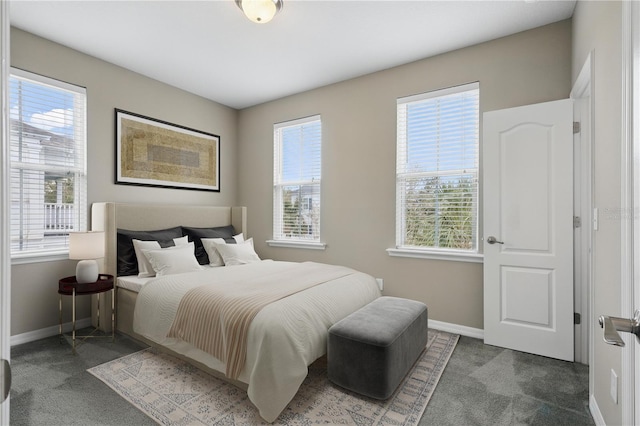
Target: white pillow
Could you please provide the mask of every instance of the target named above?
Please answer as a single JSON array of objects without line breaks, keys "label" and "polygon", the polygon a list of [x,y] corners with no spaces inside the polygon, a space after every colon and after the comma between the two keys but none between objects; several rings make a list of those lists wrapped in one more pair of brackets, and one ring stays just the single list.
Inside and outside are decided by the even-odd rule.
[{"label": "white pillow", "polygon": [[192,242],[185,245],[164,248],[157,250],[143,250],[144,253],[155,271],[157,276],[169,275],[200,270],[202,269],[198,263],[194,253],[194,243]]},{"label": "white pillow", "polygon": [[134,249],[137,260],[138,266],[138,277],[155,277],[155,272],[152,266],[149,262],[146,256],[143,252],[143,250],[152,250],[161,248],[160,244],[156,241],[145,241],[134,239],[132,239]]},{"label": "white pillow", "polygon": [[208,256],[210,266],[225,266],[222,258],[218,252],[217,247],[219,245],[225,245],[226,243],[223,238],[202,238],[201,240],[204,248]]},{"label": "white pillow", "polygon": [[[143,252],[143,250],[147,250],[160,249],[161,247],[157,241],[147,241],[132,239],[134,249],[138,263],[138,277],[154,277],[156,274],[152,266]],[[184,245],[188,244],[188,236],[185,236],[173,239],[175,246]]]},{"label": "white pillow", "polygon": [[221,244],[216,247],[223,260],[225,265],[229,266],[232,265],[240,265],[259,261],[261,260],[254,250],[252,237],[243,243],[239,244]]},{"label": "white pillow", "polygon": [[[225,264],[217,249],[217,246],[227,244],[223,238],[202,238],[201,240],[204,248],[207,253],[210,262],[209,263],[210,266],[224,266]],[[236,244],[240,244],[245,242],[244,237],[242,233],[233,236]]]},{"label": "white pillow", "polygon": [[175,246],[185,245],[189,243],[188,236],[185,235],[185,236],[177,238],[173,238],[173,239]]}]

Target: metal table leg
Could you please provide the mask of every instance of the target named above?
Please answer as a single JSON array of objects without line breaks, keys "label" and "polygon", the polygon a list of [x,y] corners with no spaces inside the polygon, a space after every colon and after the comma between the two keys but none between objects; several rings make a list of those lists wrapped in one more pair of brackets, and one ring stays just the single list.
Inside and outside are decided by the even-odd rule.
[{"label": "metal table leg", "polygon": [[116,319],[115,312],[115,305],[116,291],[116,287],[115,284],[112,290],[112,298],[111,305],[112,311],[111,309],[112,321],[112,342],[115,342],[115,317]]},{"label": "metal table leg", "polygon": [[76,291],[74,287],[72,297],[72,346],[73,354],[76,354]]},{"label": "metal table leg", "polygon": [[60,342],[62,343],[63,334],[62,325],[62,296],[63,295],[59,294],[59,332]]}]

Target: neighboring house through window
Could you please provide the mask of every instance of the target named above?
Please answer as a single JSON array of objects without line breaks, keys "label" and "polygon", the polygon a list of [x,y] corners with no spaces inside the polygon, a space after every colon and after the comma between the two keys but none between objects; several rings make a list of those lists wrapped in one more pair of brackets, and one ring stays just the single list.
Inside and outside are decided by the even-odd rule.
[{"label": "neighboring house through window", "polygon": [[14,259],[39,257],[55,255],[65,255],[68,251],[68,232],[87,230],[86,161],[86,92],[84,88],[13,68],[9,79],[10,117],[11,216],[11,254]]},{"label": "neighboring house through window", "polygon": [[321,116],[313,116],[274,125],[274,204],[273,239],[268,244],[275,245],[290,243],[317,248],[320,244],[321,176]]},{"label": "neighboring house through window", "polygon": [[398,99],[397,106],[397,158],[396,181],[397,186],[396,245],[398,250],[454,254],[477,253],[478,213],[479,92],[479,83],[473,83],[455,87]]}]

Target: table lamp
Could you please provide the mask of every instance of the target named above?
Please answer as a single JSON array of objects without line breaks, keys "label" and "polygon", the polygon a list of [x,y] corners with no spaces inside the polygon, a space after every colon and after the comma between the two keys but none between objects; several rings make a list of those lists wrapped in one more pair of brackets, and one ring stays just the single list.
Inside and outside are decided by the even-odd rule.
[{"label": "table lamp", "polygon": [[101,258],[105,256],[105,236],[104,232],[89,231],[85,232],[73,232],[69,234],[69,259],[79,260],[76,269],[76,281],[79,283],[91,283],[97,281],[99,275],[98,268],[98,264],[95,259]]}]

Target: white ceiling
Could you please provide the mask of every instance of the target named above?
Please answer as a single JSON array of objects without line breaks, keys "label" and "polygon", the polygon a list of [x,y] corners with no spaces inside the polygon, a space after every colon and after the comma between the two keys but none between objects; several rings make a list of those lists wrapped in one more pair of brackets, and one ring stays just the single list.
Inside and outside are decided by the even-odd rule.
[{"label": "white ceiling", "polygon": [[12,25],[69,47],[231,107],[239,109],[504,36],[572,17],[575,1],[551,1],[517,0],[508,1],[346,0],[338,1],[284,0],[284,9],[268,24],[255,24],[246,19],[233,0],[216,0],[60,1],[13,0],[10,7]]}]

